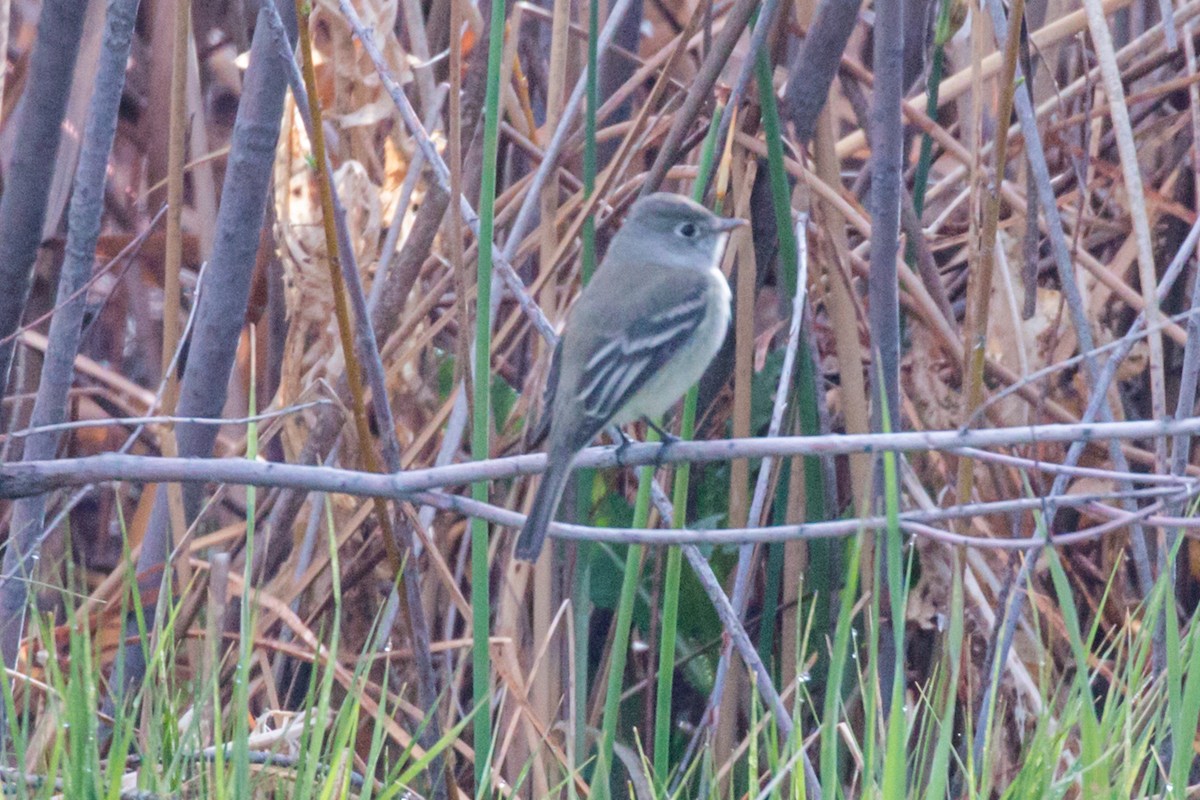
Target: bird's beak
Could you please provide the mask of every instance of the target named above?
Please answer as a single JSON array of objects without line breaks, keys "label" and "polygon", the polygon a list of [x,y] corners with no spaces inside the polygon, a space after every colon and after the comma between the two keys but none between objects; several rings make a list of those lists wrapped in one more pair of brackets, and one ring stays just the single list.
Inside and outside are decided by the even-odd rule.
[{"label": "bird's beak", "polygon": [[728,232],[741,227],[749,225],[747,220],[739,218],[721,218],[712,224],[713,230],[717,232]]}]

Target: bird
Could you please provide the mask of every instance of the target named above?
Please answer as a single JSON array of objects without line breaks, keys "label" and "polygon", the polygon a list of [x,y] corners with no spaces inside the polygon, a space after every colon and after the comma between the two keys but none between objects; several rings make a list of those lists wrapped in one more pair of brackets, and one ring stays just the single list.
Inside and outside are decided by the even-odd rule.
[{"label": "bird", "polygon": [[725,339],[731,316],[731,291],[719,265],[730,231],[748,223],[741,219],[720,217],[700,204],[679,194],[656,192],[636,200],[613,238],[604,258],[571,309],[551,358],[543,398],[543,412],[529,439],[533,444],[546,437],[548,461],[530,512],[517,539],[513,554],[520,560],[536,562],[577,455],[610,423],[619,427],[642,417],[653,423],[700,378]]}]

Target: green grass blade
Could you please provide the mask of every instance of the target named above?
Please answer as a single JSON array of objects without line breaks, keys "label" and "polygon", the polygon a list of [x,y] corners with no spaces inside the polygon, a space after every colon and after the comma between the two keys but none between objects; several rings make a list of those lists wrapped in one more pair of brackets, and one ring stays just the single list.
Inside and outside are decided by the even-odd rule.
[{"label": "green grass blade", "polygon": [[[599,2],[589,2],[588,7],[588,24],[585,120],[585,134],[583,158],[583,191],[585,200],[590,199],[595,189],[595,181],[597,169],[596,114],[599,102],[598,91],[598,62]],[[582,280],[585,285],[591,278],[596,264],[595,241],[595,218],[593,212],[585,216],[581,232],[582,249],[581,268]]]},{"label": "green grass blade", "polygon": [[[630,545],[627,552],[610,659],[602,724],[600,753],[592,783],[591,797],[600,800],[611,796],[610,785],[616,727],[619,715],[623,681],[628,652],[635,596],[640,577],[643,545]],[[650,483],[653,475],[653,467],[642,468],[634,522],[634,527],[645,527],[648,517]]]},{"label": "green grass blade", "polygon": [[[673,690],[679,602],[679,588],[682,571],[682,552],[679,547],[669,547],[667,555],[667,562],[662,590],[663,604],[653,743],[654,776],[660,786],[666,786],[669,767],[670,735],[672,728],[671,702]],[[674,527],[681,528],[686,524],[686,509],[690,478],[690,463],[682,463],[676,470],[673,492]],[[698,176],[708,176],[715,158],[717,136],[722,107],[719,103],[715,109],[701,152]],[[694,386],[685,397],[680,428],[680,439],[693,439],[697,404],[697,391]],[[702,179],[696,181],[693,190],[693,199],[700,203],[703,199],[704,183]]]},{"label": "green grass blade", "polygon": [[[473,459],[486,459],[490,452],[491,369],[490,365],[492,270],[492,243],[494,239],[500,108],[500,81],[505,25],[505,3],[493,0],[490,15],[488,64],[485,94],[482,167],[479,209],[479,251],[477,269],[476,318],[471,449]],[[474,705],[481,706],[474,718],[475,779],[477,796],[486,796],[490,772],[487,755],[491,750],[491,693],[489,639],[490,605],[488,543],[488,523],[479,517],[473,517],[471,524],[472,692]],[[488,499],[488,483],[478,482],[472,485],[472,498],[483,503]]]}]

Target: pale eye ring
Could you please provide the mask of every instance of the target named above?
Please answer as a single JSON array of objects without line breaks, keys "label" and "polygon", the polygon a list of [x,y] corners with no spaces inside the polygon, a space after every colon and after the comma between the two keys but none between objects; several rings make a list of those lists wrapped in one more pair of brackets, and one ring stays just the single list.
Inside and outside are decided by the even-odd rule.
[{"label": "pale eye ring", "polygon": [[685,222],[677,227],[677,233],[685,238],[692,239],[698,234],[698,228],[693,222]]}]

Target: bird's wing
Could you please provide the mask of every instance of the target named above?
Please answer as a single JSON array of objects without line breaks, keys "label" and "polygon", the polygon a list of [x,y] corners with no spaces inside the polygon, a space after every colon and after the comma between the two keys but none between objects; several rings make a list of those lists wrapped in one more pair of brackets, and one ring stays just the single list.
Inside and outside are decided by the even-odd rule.
[{"label": "bird's wing", "polygon": [[529,447],[537,446],[549,433],[551,413],[560,377],[562,352],[562,341],[561,336],[553,350],[542,398],[542,408],[540,416],[536,424],[530,433]]},{"label": "bird's wing", "polygon": [[591,353],[577,382],[579,403],[584,413],[595,421],[597,430],[610,421],[620,410],[671,358],[692,336],[707,314],[709,300],[705,284],[694,284],[675,296],[673,304],[645,314],[638,315],[613,338],[606,338]]}]

